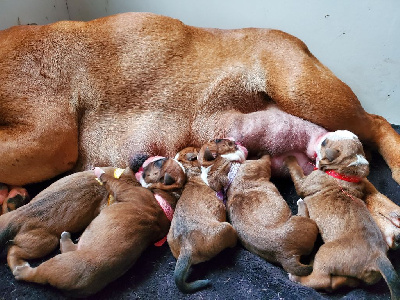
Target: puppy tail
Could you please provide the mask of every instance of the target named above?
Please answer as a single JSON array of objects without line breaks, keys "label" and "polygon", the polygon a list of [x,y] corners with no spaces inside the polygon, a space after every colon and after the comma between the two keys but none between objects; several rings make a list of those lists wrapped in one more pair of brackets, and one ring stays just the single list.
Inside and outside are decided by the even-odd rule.
[{"label": "puppy tail", "polygon": [[392,264],[386,255],[383,255],[377,258],[377,266],[383,277],[388,285],[389,289],[390,289],[391,297],[392,300],[400,300],[400,279],[394,268]]},{"label": "puppy tail", "polygon": [[187,250],[182,250],[177,260],[175,268],[174,275],[175,282],[180,291],[184,293],[192,293],[204,288],[210,284],[210,280],[197,280],[190,283],[186,282],[191,264],[192,259],[191,256],[191,252]]},{"label": "puppy tail", "polygon": [[16,214],[16,210],[4,214],[0,216],[0,249],[4,247],[9,241],[13,239],[15,235],[18,228],[15,227],[14,224],[13,220]]}]

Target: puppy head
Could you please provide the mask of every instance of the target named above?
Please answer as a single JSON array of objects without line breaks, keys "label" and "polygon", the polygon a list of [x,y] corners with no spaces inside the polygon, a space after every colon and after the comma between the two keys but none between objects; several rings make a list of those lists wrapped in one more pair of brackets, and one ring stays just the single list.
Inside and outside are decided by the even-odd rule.
[{"label": "puppy head", "polygon": [[185,169],[186,172],[188,177],[194,176],[199,174],[200,170],[199,165],[197,158],[197,156],[199,152],[199,148],[193,147],[187,147],[182,150],[176,154],[175,159],[177,161],[182,164]]},{"label": "puppy head", "polygon": [[143,187],[151,188],[155,188],[163,190],[168,190],[182,188],[186,180],[186,176],[185,171],[183,167],[179,162],[174,159],[162,157],[157,159],[156,159],[143,166],[143,170],[140,181]]},{"label": "puppy head", "polygon": [[362,144],[356,135],[346,130],[340,130],[328,133],[320,143],[317,148],[317,160],[316,164],[318,169],[323,170],[334,170],[340,173],[352,176],[365,177],[369,174],[369,164],[365,157]]},{"label": "puppy head", "polygon": [[230,161],[237,161],[241,163],[246,159],[248,154],[247,149],[236,142],[230,138],[220,139],[212,140],[202,146],[198,154],[197,158],[200,165],[204,167],[207,167],[213,164],[215,159],[220,156]]}]

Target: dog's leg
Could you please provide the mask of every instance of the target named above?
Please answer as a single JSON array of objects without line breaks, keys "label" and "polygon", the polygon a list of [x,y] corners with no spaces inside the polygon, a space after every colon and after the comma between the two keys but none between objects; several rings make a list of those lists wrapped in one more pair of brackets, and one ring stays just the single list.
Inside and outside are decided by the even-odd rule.
[{"label": "dog's leg", "polygon": [[24,264],[27,260],[40,258],[45,256],[52,252],[58,245],[59,241],[56,236],[49,235],[45,233],[37,231],[32,231],[28,234],[19,234],[13,241],[13,245],[9,249],[7,255],[7,261],[9,266],[12,271],[14,270],[16,266],[20,266]]},{"label": "dog's leg", "polygon": [[296,158],[292,156],[288,156],[290,157],[285,158],[284,162],[288,169],[295,186],[296,191],[301,197],[303,194],[303,183],[305,176],[302,169],[297,162]]},{"label": "dog's leg", "polygon": [[309,219],[309,214],[308,209],[304,201],[305,200],[300,199],[297,201],[298,211],[297,215],[299,216],[308,217]]},{"label": "dog's leg", "polygon": [[[42,101],[48,106],[25,110],[22,115],[14,115],[13,118],[18,119],[22,116],[29,115],[29,118],[23,118],[22,124],[13,124],[7,125],[0,123],[0,182],[10,185],[22,186],[29,183],[38,182],[49,179],[66,171],[71,169],[74,165],[78,156],[78,131],[75,119],[70,116],[67,108],[54,109],[47,99]],[[0,111],[0,121],[2,116]]]},{"label": "dog's leg", "polygon": [[77,249],[77,244],[74,244],[72,240],[71,239],[71,234],[68,232],[64,232],[61,234],[60,243],[60,249],[61,253],[63,253],[71,251],[76,251]]},{"label": "dog's leg", "polygon": [[[296,68],[291,68],[293,62],[281,60],[283,64],[280,68],[281,74],[268,81],[267,93],[284,111],[319,125],[331,131],[346,129],[354,133],[364,142],[376,148],[381,154],[391,169],[394,180],[400,184],[400,143],[400,136],[384,118],[367,113],[362,107],[358,99],[351,89],[309,53],[299,50],[295,55],[303,62]],[[303,55],[298,56],[299,52]],[[306,66],[299,68],[300,65]]]},{"label": "dog's leg", "polygon": [[378,192],[374,186],[366,179],[364,179],[366,193],[364,197],[364,200],[374,220],[382,232],[387,243],[390,248],[395,249],[399,248],[400,244],[400,207],[394,203],[388,198],[382,194]]},{"label": "dog's leg", "polygon": [[310,275],[306,276],[297,276],[290,274],[289,275],[289,279],[295,282],[297,282],[305,286],[313,288],[319,290],[323,289],[324,290],[331,290],[331,277],[330,275],[320,271],[314,269],[312,273]]}]

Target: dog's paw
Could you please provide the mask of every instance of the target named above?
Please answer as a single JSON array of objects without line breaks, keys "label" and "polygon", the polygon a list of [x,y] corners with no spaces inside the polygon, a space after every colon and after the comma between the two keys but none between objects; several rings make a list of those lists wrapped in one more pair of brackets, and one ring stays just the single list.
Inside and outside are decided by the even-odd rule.
[{"label": "dog's paw", "polygon": [[94,169],[94,173],[97,178],[100,179],[101,175],[105,173],[104,170],[98,167],[95,167]]},{"label": "dog's paw", "polygon": [[27,262],[20,266],[16,266],[13,272],[13,274],[16,280],[23,280],[26,276],[28,272],[32,269],[29,264],[28,262]]},{"label": "dog's paw", "polygon": [[392,171],[392,177],[399,185],[400,183],[400,168],[393,168]]},{"label": "dog's paw", "polygon": [[294,275],[290,273],[288,274],[289,280],[290,280],[294,282],[299,282],[299,276]]},{"label": "dog's paw", "polygon": [[386,218],[386,223],[382,232],[384,236],[386,242],[391,249],[396,249],[400,248],[400,228],[394,224],[391,220]]},{"label": "dog's paw", "polygon": [[68,232],[65,231],[61,233],[61,240],[70,240],[71,238],[71,234]]}]

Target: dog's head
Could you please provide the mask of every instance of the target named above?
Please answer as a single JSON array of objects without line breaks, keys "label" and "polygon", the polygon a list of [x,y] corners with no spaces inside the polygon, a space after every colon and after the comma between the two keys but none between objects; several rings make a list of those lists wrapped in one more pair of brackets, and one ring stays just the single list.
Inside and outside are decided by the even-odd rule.
[{"label": "dog's head", "polygon": [[161,157],[157,157],[157,158],[148,162],[143,164],[143,169],[140,175],[140,182],[142,186],[147,188],[154,189],[168,190],[179,189],[183,187],[186,180],[186,176],[185,171],[182,165],[177,160],[170,158]]},{"label": "dog's head", "polygon": [[224,139],[220,139],[212,140],[203,145],[200,150],[197,157],[199,164],[203,167],[207,167],[212,165],[217,157],[220,156],[230,161],[237,161],[241,163],[246,159],[248,154],[247,149],[229,137]]},{"label": "dog's head", "polygon": [[324,171],[327,170],[334,170],[342,174],[349,175],[349,176],[366,177],[369,173],[369,164],[365,157],[362,144],[356,135],[346,130],[339,130],[337,131],[326,134],[317,147],[317,159],[316,164],[317,168]]},{"label": "dog's head", "polygon": [[197,158],[200,149],[195,147],[187,147],[182,150],[176,154],[175,158],[178,162],[182,164],[186,171],[188,178],[199,174],[200,172],[200,167]]}]

